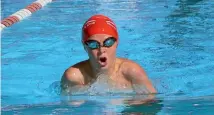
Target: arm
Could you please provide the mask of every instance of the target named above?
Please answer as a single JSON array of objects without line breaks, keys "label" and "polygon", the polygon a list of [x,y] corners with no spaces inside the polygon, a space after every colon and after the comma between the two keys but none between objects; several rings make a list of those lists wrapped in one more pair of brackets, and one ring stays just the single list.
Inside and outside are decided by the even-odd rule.
[{"label": "arm", "polygon": [[71,94],[73,92],[77,92],[79,88],[80,88],[82,84],[81,83],[81,78],[80,80],[81,75],[78,73],[80,73],[78,69],[73,67],[71,67],[65,71],[61,79],[61,94],[66,95]]},{"label": "arm", "polygon": [[[61,79],[61,94],[64,95],[68,95],[78,92],[80,92],[80,90],[82,86],[81,78],[82,74],[81,76],[79,69],[72,67],[71,67],[65,71]],[[70,106],[70,104],[74,106],[79,106],[81,105],[86,101],[82,100],[70,100],[70,97],[69,100],[66,100],[66,104],[67,102]]]},{"label": "arm", "polygon": [[[144,70],[139,65],[134,62],[130,61],[127,61],[124,67],[126,68],[124,72],[125,76],[127,76],[130,81],[131,81],[132,85],[132,86],[134,90],[137,94],[144,94],[142,95],[137,95],[131,99],[126,101],[128,104],[133,105],[139,105],[153,102],[155,101],[154,98],[155,98],[153,94],[158,92],[156,90],[150,81],[147,76]],[[144,95],[145,94],[147,95]]]},{"label": "arm", "polygon": [[125,73],[128,77],[128,78],[132,83],[133,89],[137,92],[135,93],[146,94],[156,93],[156,91],[152,84],[148,78],[144,70],[137,64],[134,62],[130,61],[124,66],[126,67],[125,72]]}]

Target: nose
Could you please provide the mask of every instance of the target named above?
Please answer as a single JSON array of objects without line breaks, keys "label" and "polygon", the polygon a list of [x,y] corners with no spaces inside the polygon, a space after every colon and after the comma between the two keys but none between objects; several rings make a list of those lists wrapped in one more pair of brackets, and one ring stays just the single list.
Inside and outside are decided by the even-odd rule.
[{"label": "nose", "polygon": [[102,46],[99,48],[99,53],[101,54],[106,53],[107,48]]}]

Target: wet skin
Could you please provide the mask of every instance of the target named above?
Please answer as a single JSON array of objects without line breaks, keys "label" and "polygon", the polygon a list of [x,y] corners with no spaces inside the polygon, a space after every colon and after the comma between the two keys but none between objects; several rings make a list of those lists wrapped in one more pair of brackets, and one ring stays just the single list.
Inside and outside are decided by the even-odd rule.
[{"label": "wet skin", "polygon": [[89,59],[78,63],[68,68],[64,73],[61,80],[61,84],[62,94],[66,95],[76,91],[80,88],[85,87],[92,85],[98,81],[98,79],[106,79],[111,84],[108,86],[112,86],[117,90],[132,90],[140,94],[147,94],[156,93],[156,91],[152,84],[148,78],[143,68],[136,63],[130,60],[122,58],[117,58],[116,55],[116,50],[118,45],[118,41],[117,41],[110,47],[102,47],[104,42],[107,38],[112,37],[112,36],[105,34],[96,34],[87,39],[89,40],[95,40],[99,42],[101,46],[100,48],[91,50],[83,41],[83,45],[87,53],[88,53]]}]

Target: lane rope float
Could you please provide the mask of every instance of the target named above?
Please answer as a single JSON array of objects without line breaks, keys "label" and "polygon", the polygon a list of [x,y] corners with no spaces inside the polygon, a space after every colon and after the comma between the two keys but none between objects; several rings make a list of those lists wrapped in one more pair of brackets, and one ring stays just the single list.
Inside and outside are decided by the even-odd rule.
[{"label": "lane rope float", "polygon": [[8,27],[26,18],[27,17],[28,17],[35,12],[45,6],[49,3],[53,1],[54,0],[38,0],[34,2],[23,9],[20,10],[9,16],[1,21],[1,25],[0,30],[1,31],[6,27]]}]

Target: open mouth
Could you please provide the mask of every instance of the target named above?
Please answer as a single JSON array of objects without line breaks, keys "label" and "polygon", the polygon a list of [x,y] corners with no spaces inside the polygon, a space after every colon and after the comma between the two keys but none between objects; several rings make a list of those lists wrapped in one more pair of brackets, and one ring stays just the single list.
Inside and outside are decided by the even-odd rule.
[{"label": "open mouth", "polygon": [[107,65],[107,58],[105,57],[100,57],[99,60],[100,65],[103,67]]},{"label": "open mouth", "polygon": [[106,62],[107,58],[106,60],[106,57],[101,57],[100,60],[102,62]]}]

